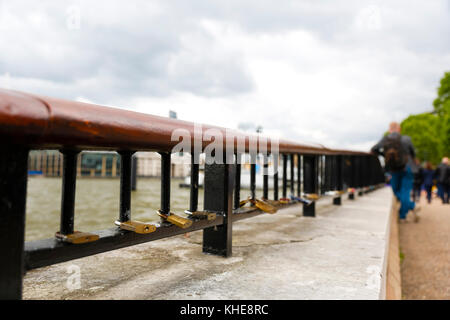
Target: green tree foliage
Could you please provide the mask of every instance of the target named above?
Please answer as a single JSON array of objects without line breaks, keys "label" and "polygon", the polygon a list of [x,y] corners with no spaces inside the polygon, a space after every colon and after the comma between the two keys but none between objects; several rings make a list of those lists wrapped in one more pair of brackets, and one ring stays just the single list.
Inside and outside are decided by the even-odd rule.
[{"label": "green tree foliage", "polygon": [[433,101],[433,105],[436,112],[440,115],[442,115],[449,112],[450,108],[450,72],[445,72],[444,76],[440,81],[440,86],[438,89],[438,97]]},{"label": "green tree foliage", "polygon": [[439,133],[439,127],[438,125],[440,120],[438,116],[430,113],[422,113],[424,114],[412,115],[401,122],[401,133],[410,136],[415,147],[416,151],[416,156],[422,161],[430,161],[435,164],[440,162],[441,152],[441,139]]},{"label": "green tree foliage", "polygon": [[450,72],[446,72],[440,82],[440,85],[437,91],[438,97],[433,101],[434,113],[424,113],[416,115],[412,115],[401,122],[402,134],[410,135],[417,151],[417,157],[421,160],[428,160],[435,164],[439,163],[443,156],[450,156]]},{"label": "green tree foliage", "polygon": [[446,72],[440,82],[440,86],[438,89],[438,97],[433,101],[434,108],[440,118],[439,128],[442,139],[442,155],[449,156],[450,154],[450,72]]}]

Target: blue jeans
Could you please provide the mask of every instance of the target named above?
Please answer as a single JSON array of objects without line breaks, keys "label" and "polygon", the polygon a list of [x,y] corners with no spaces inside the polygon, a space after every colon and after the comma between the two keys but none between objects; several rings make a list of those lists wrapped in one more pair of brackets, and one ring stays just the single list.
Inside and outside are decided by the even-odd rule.
[{"label": "blue jeans", "polygon": [[400,219],[405,219],[409,211],[415,209],[415,203],[411,199],[411,191],[413,187],[413,174],[410,167],[408,165],[403,171],[397,172],[391,172],[391,183],[392,189],[394,194],[401,203],[400,212],[399,210]]},{"label": "blue jeans", "polygon": [[437,184],[438,190],[438,195],[441,199],[443,203],[449,203],[450,199],[450,185],[446,184],[439,183]]}]

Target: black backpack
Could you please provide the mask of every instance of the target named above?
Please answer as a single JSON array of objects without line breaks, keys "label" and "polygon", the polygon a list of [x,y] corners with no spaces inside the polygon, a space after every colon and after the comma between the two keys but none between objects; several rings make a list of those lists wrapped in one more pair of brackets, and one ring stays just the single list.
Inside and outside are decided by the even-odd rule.
[{"label": "black backpack", "polygon": [[402,143],[401,139],[401,135],[390,135],[387,136],[383,147],[384,151],[384,155],[386,167],[389,171],[402,171],[405,167],[408,161],[408,155]]}]

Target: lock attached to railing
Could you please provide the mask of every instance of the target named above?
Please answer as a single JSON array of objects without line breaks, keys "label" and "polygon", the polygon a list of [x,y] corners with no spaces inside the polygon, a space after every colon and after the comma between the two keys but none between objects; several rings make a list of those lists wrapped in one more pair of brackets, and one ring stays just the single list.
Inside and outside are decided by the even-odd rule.
[{"label": "lock attached to railing", "polygon": [[192,212],[186,209],[184,213],[195,219],[203,220],[205,219],[209,221],[215,220],[216,218],[216,213],[204,211],[194,211]]},{"label": "lock attached to railing", "polygon": [[290,203],[290,199],[288,198],[280,198],[279,201],[280,204],[286,204]]},{"label": "lock attached to railing", "polygon": [[99,235],[94,234],[85,232],[74,231],[72,234],[69,234],[65,235],[58,232],[55,233],[55,236],[57,239],[67,243],[77,244],[81,244],[86,243],[97,241],[99,239]]},{"label": "lock attached to railing", "polygon": [[315,201],[319,199],[320,198],[318,194],[305,194],[305,196],[307,199]]},{"label": "lock attached to railing", "polygon": [[273,214],[277,212],[277,208],[271,204],[264,200],[260,199],[256,199],[254,200],[250,200],[256,207],[263,211],[267,213]]},{"label": "lock attached to railing", "polygon": [[240,207],[243,207],[245,204],[250,203],[255,207],[267,213],[271,213],[272,214],[277,212],[277,208],[272,204],[265,200],[261,199],[252,199],[249,197],[248,199],[240,201]]},{"label": "lock attached to railing", "polygon": [[314,202],[311,200],[309,200],[304,198],[298,197],[291,195],[290,197],[292,201],[294,201],[306,204],[307,205],[309,205]]},{"label": "lock attached to railing", "polygon": [[115,224],[120,227],[120,229],[134,232],[140,234],[146,234],[154,232],[156,230],[156,226],[153,224],[130,220],[125,222],[115,221]]},{"label": "lock attached to railing", "polygon": [[192,220],[170,213],[169,215],[163,214],[160,210],[156,210],[157,214],[166,221],[179,227],[184,229],[189,228],[192,224]]}]

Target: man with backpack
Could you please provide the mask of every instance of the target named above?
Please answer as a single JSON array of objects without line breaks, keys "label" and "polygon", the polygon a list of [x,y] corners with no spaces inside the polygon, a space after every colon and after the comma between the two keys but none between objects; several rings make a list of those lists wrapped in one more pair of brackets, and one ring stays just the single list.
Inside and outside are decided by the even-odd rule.
[{"label": "man with backpack", "polygon": [[391,184],[393,192],[401,204],[399,212],[400,223],[406,222],[406,217],[409,211],[413,211],[415,223],[419,221],[419,217],[417,213],[420,209],[420,206],[411,200],[411,191],[413,187],[414,177],[412,171],[416,166],[414,161],[415,157],[415,150],[410,137],[405,135],[400,134],[401,128],[398,122],[392,122],[389,127],[389,133],[382,138],[376,145],[372,147],[371,152],[375,154],[384,156],[385,162],[385,168],[391,175]]}]

